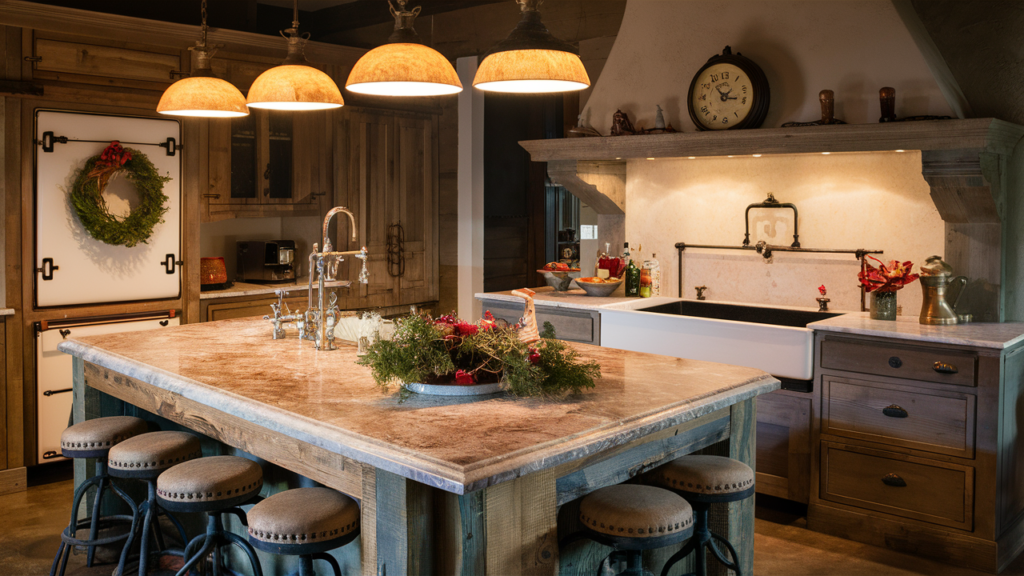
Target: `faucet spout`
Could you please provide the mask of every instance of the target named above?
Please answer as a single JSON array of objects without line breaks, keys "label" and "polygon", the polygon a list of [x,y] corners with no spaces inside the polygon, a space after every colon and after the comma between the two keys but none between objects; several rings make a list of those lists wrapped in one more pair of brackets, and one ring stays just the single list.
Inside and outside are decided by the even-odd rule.
[{"label": "faucet spout", "polygon": [[322,244],[324,253],[333,252],[333,247],[328,236],[329,226],[330,222],[334,215],[340,212],[347,214],[351,222],[352,240],[355,241],[358,237],[356,224],[354,214],[345,207],[339,206],[331,209],[325,216],[322,229]]}]

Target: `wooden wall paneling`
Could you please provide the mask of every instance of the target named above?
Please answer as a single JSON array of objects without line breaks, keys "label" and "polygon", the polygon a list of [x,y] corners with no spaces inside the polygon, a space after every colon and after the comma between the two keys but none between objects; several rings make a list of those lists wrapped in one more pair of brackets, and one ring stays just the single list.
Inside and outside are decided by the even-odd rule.
[{"label": "wooden wall paneling", "polygon": [[997,533],[1014,522],[1024,511],[1024,439],[1019,437],[1024,431],[1024,347],[1005,355],[1003,359],[1003,373],[1005,380],[999,405],[1001,406],[998,447],[999,459],[999,474],[998,493],[996,504],[999,515],[996,529]]},{"label": "wooden wall paneling", "polygon": [[781,390],[758,397],[757,416],[757,492],[807,504],[810,487],[812,404],[811,394]]},{"label": "wooden wall paneling", "polygon": [[156,48],[151,45],[127,45],[123,42],[102,39],[41,32],[36,34],[32,54],[38,61],[33,62],[36,78],[78,83],[116,85],[154,90],[160,90],[170,85],[177,78],[170,73],[182,71],[180,50],[172,48]]},{"label": "wooden wall paneling", "polygon": [[[6,404],[0,408],[4,410],[7,429],[5,451],[7,468],[17,468],[25,465],[24,424],[24,366],[22,362],[24,314],[22,280],[23,276],[22,241],[22,198],[21,167],[22,143],[17,136],[21,134],[21,111],[23,104],[21,99],[4,98],[3,133],[3,180],[5,212],[4,217],[5,251],[6,306],[15,309],[15,314],[7,318],[4,324],[6,336]],[[23,80],[23,68],[26,63],[21,59],[22,29],[4,26],[4,75],[7,80]]]},{"label": "wooden wall paneling", "polygon": [[[436,253],[436,238],[433,227],[437,220],[436,195],[436,167],[434,163],[434,138],[433,123],[430,118],[418,118],[396,117],[394,130],[395,138],[395,185],[394,192],[396,203],[388,219],[388,225],[399,223],[404,231],[404,250],[400,257],[404,260],[404,271],[398,278],[399,302],[404,304],[422,302],[430,299],[430,287],[437,283],[429,281],[437,275],[434,257]],[[389,274],[397,271],[388,269]]]},{"label": "wooden wall paneling", "polygon": [[[385,257],[387,245],[386,238],[389,217],[394,211],[393,205],[396,200],[394,170],[394,115],[368,111],[351,112],[350,119],[349,161],[350,197],[359,196],[359,209],[357,217],[359,235],[368,251],[369,284],[359,286],[360,304],[365,307],[375,307],[394,303],[397,285],[388,272]],[[354,261],[352,267],[358,266]]]},{"label": "wooden wall paneling", "polygon": [[7,404],[6,373],[6,323],[4,318],[0,317],[0,470],[7,469],[7,454],[8,450],[7,439],[8,433],[6,408]]},{"label": "wooden wall paneling", "polygon": [[183,323],[199,322],[201,280],[200,273],[200,226],[204,191],[208,176],[208,166],[206,150],[209,134],[208,126],[210,121],[205,119],[182,119],[182,140],[184,145],[182,163],[182,199],[181,212],[182,220],[181,247],[182,259],[185,263],[182,270]]},{"label": "wooden wall paneling", "polygon": [[[730,424],[731,428],[729,443],[729,457],[744,463],[756,470],[756,397],[731,406]],[[723,536],[731,542],[739,555],[738,564],[744,574],[753,574],[754,536],[754,497],[728,504],[728,531]]]}]

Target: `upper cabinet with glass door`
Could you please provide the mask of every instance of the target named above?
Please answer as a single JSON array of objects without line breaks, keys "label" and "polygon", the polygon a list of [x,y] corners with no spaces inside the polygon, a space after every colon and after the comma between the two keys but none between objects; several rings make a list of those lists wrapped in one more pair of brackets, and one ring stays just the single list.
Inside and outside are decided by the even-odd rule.
[{"label": "upper cabinet with glass door", "polygon": [[209,190],[204,195],[204,220],[211,221],[229,218],[289,215],[314,215],[319,213],[321,201],[329,201],[329,179],[331,167],[321,162],[329,124],[325,116],[328,112],[288,112],[251,109],[249,116],[230,120],[209,121]]}]

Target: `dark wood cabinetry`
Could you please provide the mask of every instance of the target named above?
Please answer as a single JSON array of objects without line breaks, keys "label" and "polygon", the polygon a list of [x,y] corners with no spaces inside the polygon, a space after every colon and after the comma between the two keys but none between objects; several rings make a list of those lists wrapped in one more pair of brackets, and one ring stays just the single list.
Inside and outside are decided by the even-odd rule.
[{"label": "dark wood cabinetry", "polygon": [[816,418],[808,528],[859,541],[934,558],[953,564],[991,572],[998,572],[1016,556],[1024,544],[1024,439],[1019,437],[1019,407],[1024,401],[1024,347],[978,347],[818,332],[816,336]]},{"label": "dark wood cabinetry", "polygon": [[758,397],[757,416],[757,431],[756,486],[757,492],[807,504],[809,498],[811,469],[811,438],[813,407],[813,393],[778,390]]}]

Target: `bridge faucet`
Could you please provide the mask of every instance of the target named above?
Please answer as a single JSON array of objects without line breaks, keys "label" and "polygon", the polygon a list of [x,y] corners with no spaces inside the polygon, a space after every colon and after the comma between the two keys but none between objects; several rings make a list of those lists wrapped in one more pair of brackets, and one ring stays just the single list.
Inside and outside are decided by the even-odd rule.
[{"label": "bridge faucet", "polygon": [[[358,238],[354,214],[346,208],[340,206],[331,209],[325,216],[322,227],[322,251],[315,242],[309,258],[310,263],[308,303],[302,334],[303,339],[313,340],[317,350],[334,350],[333,326],[338,316],[338,308],[334,297],[330,303],[325,302],[325,294],[326,282],[335,282],[339,265],[349,254],[362,261],[362,267],[357,280],[363,284],[368,284],[369,276],[367,266],[368,255],[365,246],[357,251],[335,252],[328,236],[330,222],[334,215],[340,212],[347,214],[351,223],[353,242]],[[314,273],[317,277],[318,300],[316,308],[313,305],[313,289]],[[352,282],[345,282],[344,286],[349,286]]]}]

